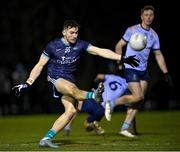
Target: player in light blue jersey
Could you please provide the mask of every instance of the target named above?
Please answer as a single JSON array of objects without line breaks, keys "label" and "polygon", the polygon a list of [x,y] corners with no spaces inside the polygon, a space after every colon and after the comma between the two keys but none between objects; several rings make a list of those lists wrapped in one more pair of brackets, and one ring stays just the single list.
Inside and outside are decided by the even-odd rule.
[{"label": "player in light blue jersey", "polygon": [[[140,62],[138,67],[130,67],[129,65],[125,64],[124,63],[124,68],[126,80],[128,83],[128,87],[131,93],[130,95],[126,95],[121,97],[116,102],[120,105],[127,103],[135,103],[140,104],[144,99],[144,95],[146,91],[148,85],[149,75],[147,69],[148,60],[150,52],[154,52],[155,58],[162,72],[164,73],[165,77],[169,78],[168,70],[165,61],[164,57],[160,49],[160,45],[159,38],[157,34],[151,27],[151,25],[154,19],[154,7],[150,5],[146,5],[148,6],[144,6],[141,10],[141,18],[142,22],[139,24],[132,26],[128,28],[127,29],[123,36],[117,44],[116,47],[116,51],[118,54],[122,54],[123,47],[127,45],[126,51],[125,54],[127,56],[132,55],[136,55],[136,58],[141,61]],[[136,51],[131,48],[128,43],[132,34],[136,32],[139,32],[145,34],[147,39],[147,44],[145,48],[141,51]],[[124,135],[128,134],[127,130],[136,113],[137,112],[133,113],[132,113],[131,117],[127,117],[123,127],[122,127],[120,132],[123,136]],[[130,114],[131,113],[131,109],[129,109]]]},{"label": "player in light blue jersey", "polygon": [[[104,91],[102,95],[103,100],[102,101],[101,106],[95,103],[91,107],[92,102],[84,102],[82,107],[81,111],[89,113],[90,116],[87,119],[84,124],[85,127],[87,131],[89,130],[93,130],[99,135],[104,134],[104,130],[102,128],[98,123],[102,118],[105,114],[107,120],[110,121],[111,119],[111,114],[113,110],[116,105],[116,99],[124,94],[127,90],[127,85],[126,80],[122,77],[118,75],[112,74],[98,74],[95,79],[95,81],[99,81],[103,82],[104,87]],[[106,108],[107,104],[109,104],[111,105],[109,111],[106,112]]]},{"label": "player in light blue jersey", "polygon": [[127,91],[128,86],[126,82],[125,78],[118,76],[120,75],[108,74],[98,74],[96,79],[98,79],[104,81],[104,91],[102,95],[103,99],[103,102],[100,104],[102,104],[104,108],[108,100],[111,105],[111,111],[113,110],[116,105],[116,99],[121,96],[126,92],[124,91]]},{"label": "player in light blue jersey", "polygon": [[128,58],[123,58],[118,54],[108,49],[101,48],[94,46],[87,42],[82,40],[78,39],[79,25],[76,21],[72,20],[68,20],[64,22],[62,31],[63,37],[54,40],[48,43],[41,56],[38,62],[34,67],[31,72],[28,79],[27,79],[26,83],[18,85],[12,88],[16,95],[19,96],[23,91],[31,86],[41,73],[46,64],[48,64],[48,75],[47,79],[52,85],[54,92],[54,97],[58,97],[62,94],[61,101],[65,108],[65,112],[55,121],[52,127],[46,134],[40,142],[39,144],[41,147],[45,147],[58,148],[59,146],[52,143],[52,140],[58,132],[62,130],[67,123],[73,118],[77,111],[75,105],[75,103],[79,101],[83,101],[86,99],[94,99],[97,101],[101,99],[101,94],[103,90],[103,86],[100,86],[96,91],[92,92],[81,90],[76,86],[74,77],[74,73],[76,70],[76,65],[79,59],[82,52],[85,51],[91,54],[100,56],[106,58],[119,61],[120,60],[133,66],[138,66],[138,60],[133,57],[135,56],[126,57]]},{"label": "player in light blue jersey", "polygon": [[[95,82],[103,82],[104,87],[104,91],[102,95],[103,99],[103,100],[101,104],[99,104],[92,100],[88,100],[85,102],[81,103],[80,102],[78,107],[79,111],[88,113],[89,115],[87,119],[85,120],[84,124],[86,131],[90,131],[94,130],[95,131],[97,135],[104,135],[105,131],[100,125],[99,122],[103,117],[105,115],[106,118],[109,122],[111,119],[111,113],[112,113],[115,106],[117,105],[116,100],[119,96],[120,97],[126,93],[128,93],[128,85],[124,77],[119,75],[111,74],[98,74],[95,79]],[[129,131],[131,134],[130,138],[131,137],[135,137],[133,135],[136,131],[136,124],[134,123],[131,124],[131,129],[129,129]],[[69,135],[71,127],[70,126],[72,125],[68,124],[64,129],[66,135]],[[110,108],[108,112],[107,110],[106,112],[107,104],[109,104],[111,105],[107,108]],[[133,110],[132,105],[128,105],[128,109],[129,107]],[[131,113],[127,113],[128,118],[130,114]]]}]

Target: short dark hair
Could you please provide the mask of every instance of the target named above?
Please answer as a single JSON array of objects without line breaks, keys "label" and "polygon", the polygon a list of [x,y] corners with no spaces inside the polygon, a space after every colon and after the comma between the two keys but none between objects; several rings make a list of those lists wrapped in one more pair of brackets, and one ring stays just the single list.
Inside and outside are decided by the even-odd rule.
[{"label": "short dark hair", "polygon": [[148,10],[152,10],[154,13],[155,10],[153,6],[151,5],[147,5],[145,6],[141,9],[141,13],[142,15],[144,11]]},{"label": "short dark hair", "polygon": [[69,28],[76,27],[80,28],[80,25],[74,20],[66,20],[63,25],[63,30]]}]

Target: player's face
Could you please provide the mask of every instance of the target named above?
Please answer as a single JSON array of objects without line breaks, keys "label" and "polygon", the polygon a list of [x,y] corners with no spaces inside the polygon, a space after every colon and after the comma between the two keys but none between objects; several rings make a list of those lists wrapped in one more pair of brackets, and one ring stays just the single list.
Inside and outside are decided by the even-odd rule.
[{"label": "player's face", "polygon": [[63,31],[63,35],[65,40],[69,43],[73,44],[76,43],[78,35],[79,28],[77,27],[71,27],[73,28],[68,28]]},{"label": "player's face", "polygon": [[143,25],[149,27],[147,26],[151,26],[152,23],[154,18],[154,12],[151,10],[146,10],[141,14],[142,24]]}]

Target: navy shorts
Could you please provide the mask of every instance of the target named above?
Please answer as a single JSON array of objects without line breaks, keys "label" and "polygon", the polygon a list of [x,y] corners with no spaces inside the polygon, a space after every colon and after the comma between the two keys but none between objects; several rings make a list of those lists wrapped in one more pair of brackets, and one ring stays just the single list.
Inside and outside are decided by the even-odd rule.
[{"label": "navy shorts", "polygon": [[59,100],[62,96],[62,94],[58,92],[53,83],[51,82],[49,82],[50,94],[52,99],[57,100]]},{"label": "navy shorts", "polygon": [[62,78],[75,84],[76,84],[74,78],[72,77],[67,77],[65,78],[61,77],[53,78],[48,75],[47,79],[49,83],[50,88],[51,96],[53,99],[58,99],[62,97],[62,94],[58,92],[54,84],[55,84],[56,80]]},{"label": "navy shorts", "polygon": [[132,69],[125,69],[124,72],[127,84],[129,82],[140,82],[140,80],[142,80],[149,81],[150,77],[148,71],[147,70],[143,71],[140,71]]}]

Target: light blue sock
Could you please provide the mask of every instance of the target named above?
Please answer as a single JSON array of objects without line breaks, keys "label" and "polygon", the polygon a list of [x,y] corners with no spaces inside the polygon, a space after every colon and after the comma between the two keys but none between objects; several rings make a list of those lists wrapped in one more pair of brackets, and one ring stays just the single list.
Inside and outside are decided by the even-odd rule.
[{"label": "light blue sock", "polygon": [[121,128],[121,130],[127,130],[128,129],[130,124],[126,122],[124,122]]},{"label": "light blue sock", "polygon": [[67,124],[64,128],[64,130],[70,130],[71,129],[71,125],[69,124]]}]

